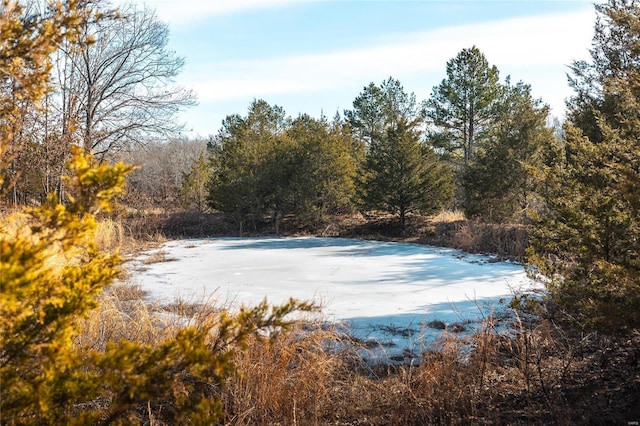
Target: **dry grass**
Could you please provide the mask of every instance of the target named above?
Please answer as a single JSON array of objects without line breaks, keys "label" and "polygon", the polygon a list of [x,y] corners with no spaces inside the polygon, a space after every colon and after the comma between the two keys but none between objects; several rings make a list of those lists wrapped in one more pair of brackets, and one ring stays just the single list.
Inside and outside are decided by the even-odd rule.
[{"label": "dry grass", "polygon": [[459,210],[445,210],[430,218],[430,221],[437,224],[447,223],[458,222],[466,220],[466,218],[463,211]]},{"label": "dry grass", "polygon": [[81,332],[76,342],[79,347],[103,350],[108,341],[114,341],[127,340],[154,345],[174,336],[181,329],[188,326],[198,326],[215,323],[223,308],[210,301],[200,302],[193,302],[182,300],[169,304],[153,303],[144,299],[149,294],[138,285],[130,282],[118,282],[106,288],[99,298],[99,307],[81,322]]},{"label": "dry grass", "polygon": [[[527,231],[525,226],[514,224],[491,224],[472,221],[465,218],[462,211],[444,211],[433,217],[424,217],[416,215],[408,215],[406,229],[400,228],[397,217],[393,215],[372,213],[366,218],[360,215],[337,216],[318,230],[305,233],[297,226],[290,223],[288,235],[300,235],[338,236],[422,243],[456,248],[472,253],[495,254],[501,259],[524,260],[527,246]],[[105,249],[119,248],[124,254],[131,254],[156,247],[170,239],[179,238],[197,238],[235,235],[236,231],[224,218],[220,213],[178,212],[151,211],[130,213],[116,220],[106,219],[100,224],[97,239]],[[270,229],[256,232],[262,235]]]},{"label": "dry grass", "polygon": [[479,253],[496,254],[501,258],[507,258],[522,261],[525,257],[527,245],[527,233],[525,227],[521,225],[500,225],[470,222],[464,222],[457,227],[452,239],[452,245],[455,247],[471,253]]},{"label": "dry grass", "polygon": [[148,291],[142,289],[140,285],[130,283],[125,281],[114,284],[105,289],[105,293],[111,296],[112,299],[119,302],[130,302],[128,301],[141,302],[148,295]]},{"label": "dry grass", "polygon": [[[238,367],[238,373],[229,378],[220,394],[225,410],[225,424],[234,425],[274,424],[287,425],[490,424],[545,424],[602,423],[603,416],[612,423],[637,418],[640,400],[640,332],[628,341],[615,341],[595,335],[570,336],[547,321],[517,319],[509,332],[498,332],[490,317],[480,331],[465,339],[453,333],[444,333],[442,339],[428,349],[418,363],[401,365],[372,365],[357,355],[358,345],[336,329],[319,324],[299,322],[288,332],[281,333],[270,339],[253,339],[247,350],[236,354],[234,361]],[[184,325],[201,325],[214,323],[221,309],[213,303],[179,302],[170,306],[149,305],[138,299],[145,294],[134,286],[128,288],[117,286],[104,293],[100,308],[82,323],[83,331],[76,341],[78,347],[103,350],[107,341],[126,339],[155,345],[172,336]],[[143,424],[149,424],[154,415],[146,412],[139,415]]]},{"label": "dry grass", "polygon": [[247,351],[237,354],[236,361],[240,372],[228,381],[223,394],[228,423],[236,425],[275,424],[317,424],[331,418],[333,401],[337,389],[346,386],[352,371],[350,365],[355,353],[345,348],[340,349],[345,339],[336,330],[299,324],[291,331],[273,340],[254,340]]},{"label": "dry grass", "polygon": [[446,220],[438,221],[434,219],[425,228],[420,240],[424,243],[456,248],[471,253],[491,254],[496,255],[501,259],[509,259],[522,262],[525,258],[528,243],[527,230],[524,225],[512,224],[491,224],[466,220]]},{"label": "dry grass", "polygon": [[[131,298],[132,292],[120,288],[114,291],[105,291],[100,299],[100,306],[81,322],[81,332],[76,339],[76,345],[82,350],[90,349],[104,352],[109,341],[117,342],[126,340],[155,345],[174,335],[180,325],[175,321],[168,321],[156,314],[157,308],[144,302],[140,299]],[[124,287],[128,284],[120,284]]]},{"label": "dry grass", "polygon": [[170,239],[221,236],[234,235],[234,228],[226,221],[221,213],[180,211],[173,212],[157,209],[146,211],[131,211],[120,215],[119,220],[126,224],[127,234],[140,241],[146,241],[161,242]]},{"label": "dry grass", "polygon": [[52,276],[59,276],[67,265],[74,262],[77,257],[82,255],[85,251],[82,247],[83,240],[76,242],[73,247],[65,247],[59,240],[52,238],[48,238],[48,229],[44,229],[38,222],[33,219],[31,215],[18,208],[11,208],[13,209],[0,210],[0,237],[9,239],[7,241],[27,241],[31,244],[36,245],[46,240],[48,245],[41,254],[44,260],[41,269]]},{"label": "dry grass", "polygon": [[342,217],[335,227],[339,231],[333,236],[416,243],[456,248],[471,253],[492,254],[501,259],[509,259],[519,261],[524,261],[527,245],[527,226],[515,224],[491,224],[473,221],[466,219],[461,211],[454,211],[445,211],[433,217],[426,217],[418,215],[408,215],[405,229],[401,228],[397,217],[389,214],[372,213],[365,219],[349,222]]},{"label": "dry grass", "polygon": [[94,240],[103,251],[112,252],[119,250],[127,243],[124,230],[124,228],[121,223],[111,219],[106,218],[99,221],[95,234]]}]

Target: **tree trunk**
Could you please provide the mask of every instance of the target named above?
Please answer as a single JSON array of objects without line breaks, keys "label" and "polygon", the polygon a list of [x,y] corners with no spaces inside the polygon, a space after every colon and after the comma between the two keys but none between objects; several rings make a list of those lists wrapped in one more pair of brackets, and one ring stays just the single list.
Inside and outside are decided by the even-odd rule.
[{"label": "tree trunk", "polygon": [[474,108],[472,103],[469,110],[469,124],[468,137],[466,153],[465,161],[465,165],[471,161],[473,149],[474,139],[474,130],[475,132],[474,123],[474,115],[475,113]]}]

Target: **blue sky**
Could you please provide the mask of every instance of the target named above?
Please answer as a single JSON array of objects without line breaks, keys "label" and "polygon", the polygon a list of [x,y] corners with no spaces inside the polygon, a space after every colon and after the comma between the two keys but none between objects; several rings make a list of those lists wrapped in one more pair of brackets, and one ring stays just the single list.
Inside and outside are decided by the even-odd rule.
[{"label": "blue sky", "polygon": [[244,115],[253,98],[282,106],[291,117],[305,112],[318,118],[322,112],[329,117],[351,107],[354,99],[370,81],[378,84],[390,76],[399,79],[407,92],[414,92],[419,100],[427,99],[435,86],[445,77],[445,63],[463,49],[476,45],[499,70],[502,80],[509,74],[513,82],[521,80],[531,85],[533,94],[551,106],[553,115],[561,117],[564,113],[564,99],[572,93],[566,80],[567,66],[574,60],[588,58],[595,18],[592,2],[584,0],[527,1],[523,0],[411,1],[335,0],[146,0],[146,4],[156,10],[159,18],[170,25],[170,48],[185,59],[186,64],[177,81],[180,85],[192,89],[198,97],[198,105],[181,114],[192,137],[216,134],[225,116],[236,113]]}]

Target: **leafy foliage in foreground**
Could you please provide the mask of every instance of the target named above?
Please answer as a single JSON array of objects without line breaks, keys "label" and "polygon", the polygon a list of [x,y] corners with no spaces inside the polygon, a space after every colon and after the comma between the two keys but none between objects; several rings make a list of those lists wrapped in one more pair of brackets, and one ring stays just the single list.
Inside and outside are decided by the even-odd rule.
[{"label": "leafy foliage in foreground", "polygon": [[244,349],[248,338],[263,329],[285,327],[283,317],[294,309],[310,307],[293,302],[272,309],[265,303],[251,309],[241,310],[237,315],[221,314],[209,323],[181,330],[176,336],[155,347],[125,340],[109,342],[105,351],[78,351],[72,343],[78,332],[78,321],[97,306],[96,297],[118,274],[119,257],[115,254],[102,254],[92,240],[96,225],[94,214],[100,209],[108,209],[110,200],[122,190],[125,176],[132,168],[123,164],[97,166],[78,151],[70,165],[72,175],[67,182],[73,193],[65,206],[52,195],[46,205],[9,217],[0,235],[2,289],[0,293],[0,334],[3,338],[0,353],[0,376],[3,387],[1,399],[3,424],[61,423],[74,424],[125,422],[142,405],[171,401],[173,411],[170,420],[179,423],[189,421],[201,423],[214,420],[222,415],[220,403],[211,389],[219,389],[227,375],[234,371],[232,356],[237,349]]}]

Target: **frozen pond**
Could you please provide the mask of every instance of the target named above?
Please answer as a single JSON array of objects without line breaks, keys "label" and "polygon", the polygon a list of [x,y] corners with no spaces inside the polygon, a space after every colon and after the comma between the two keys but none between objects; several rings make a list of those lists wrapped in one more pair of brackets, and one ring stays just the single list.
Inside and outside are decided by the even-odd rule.
[{"label": "frozen pond", "polygon": [[502,309],[501,300],[509,301],[514,291],[530,288],[533,284],[526,276],[522,266],[514,263],[492,261],[490,257],[466,254],[456,250],[413,244],[312,237],[306,238],[228,238],[173,241],[158,249],[168,261],[141,265],[146,256],[153,256],[153,250],[132,262],[133,280],[149,292],[152,299],[169,303],[179,298],[192,302],[215,301],[223,305],[256,304],[265,299],[274,304],[286,302],[290,297],[315,302],[322,306],[322,319],[347,325],[353,335],[364,340],[375,340],[393,352],[409,349],[439,335],[442,331],[425,325],[439,320],[449,327],[462,325],[466,329],[493,311]]}]

